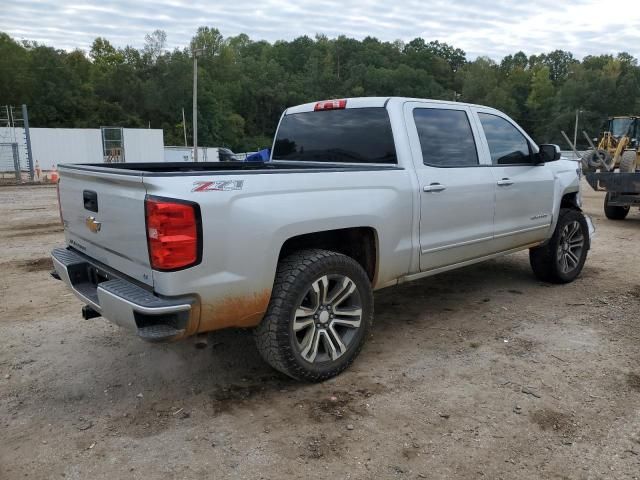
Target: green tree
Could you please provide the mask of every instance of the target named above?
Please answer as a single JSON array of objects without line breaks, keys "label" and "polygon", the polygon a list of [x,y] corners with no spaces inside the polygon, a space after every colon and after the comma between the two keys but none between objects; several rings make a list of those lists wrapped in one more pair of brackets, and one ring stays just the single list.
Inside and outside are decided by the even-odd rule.
[{"label": "green tree", "polygon": [[531,83],[531,89],[526,104],[532,118],[533,133],[537,138],[548,139],[550,134],[548,127],[554,99],[554,85],[550,78],[550,69],[545,66],[535,68],[532,76]]},{"label": "green tree", "polygon": [[143,48],[143,54],[151,63],[155,63],[160,56],[164,53],[167,41],[167,33],[158,29],[150,34],[145,35],[145,44]]},{"label": "green tree", "polygon": [[[519,51],[506,56],[497,62],[484,56],[468,62],[464,51],[437,40],[416,38],[405,43],[398,40],[389,42],[370,37],[359,40],[342,35],[336,38],[320,35],[270,43],[242,34],[225,38],[215,27],[201,26],[186,48],[167,51],[165,33],[159,29],[147,35],[141,50],[130,46],[116,47],[103,37],[96,38],[87,53],[77,50],[68,52],[29,41],[17,41],[0,31],[0,104],[29,104],[33,126],[66,127],[96,127],[101,125],[148,126],[164,129],[165,144],[183,144],[183,126],[191,139],[192,57],[194,48],[201,48],[199,60],[199,136],[201,145],[226,146],[240,150],[252,150],[269,145],[282,111],[291,105],[323,99],[357,96],[407,96],[450,100],[455,99],[496,107],[508,113],[538,140],[562,143],[559,131],[572,129],[576,110],[581,109],[580,125],[594,136],[608,115],[636,114],[640,113],[640,68],[636,59],[625,51],[614,55],[591,55],[578,62],[569,51],[557,50],[529,55]],[[182,108],[186,113],[186,125],[182,125]]]},{"label": "green tree", "polygon": [[124,62],[124,56],[122,52],[113,47],[107,39],[98,36],[94,41],[91,47],[89,54],[95,65],[99,67],[113,67]]}]

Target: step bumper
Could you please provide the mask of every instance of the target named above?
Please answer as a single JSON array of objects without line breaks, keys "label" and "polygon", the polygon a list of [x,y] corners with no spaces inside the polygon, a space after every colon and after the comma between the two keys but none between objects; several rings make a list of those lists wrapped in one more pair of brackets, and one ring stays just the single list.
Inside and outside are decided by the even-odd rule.
[{"label": "step bumper", "polygon": [[136,332],[139,337],[154,342],[175,340],[184,337],[193,319],[194,306],[197,301],[195,297],[165,298],[158,295],[128,280],[114,271],[68,248],[55,248],[51,254],[56,274],[80,300],[111,322]]}]

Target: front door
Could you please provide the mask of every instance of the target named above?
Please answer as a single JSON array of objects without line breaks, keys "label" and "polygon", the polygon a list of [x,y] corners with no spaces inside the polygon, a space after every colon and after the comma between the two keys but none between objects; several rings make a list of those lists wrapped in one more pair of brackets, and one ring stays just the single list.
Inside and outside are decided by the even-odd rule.
[{"label": "front door", "polygon": [[548,231],[553,220],[554,178],[552,170],[541,164],[536,166],[532,144],[518,128],[506,118],[489,112],[478,111],[478,117],[486,140],[486,144],[492,163],[491,171],[494,177],[495,189],[494,247],[496,251],[503,251],[523,246],[544,240],[548,235]]},{"label": "front door", "polygon": [[418,177],[420,193],[420,222],[419,227],[420,249],[420,271],[427,271],[456,264],[490,254],[493,226],[495,184],[490,166],[481,164],[476,145],[478,132],[469,118],[470,110],[464,106],[455,106],[432,103],[411,102],[405,105],[405,115],[414,162]]}]

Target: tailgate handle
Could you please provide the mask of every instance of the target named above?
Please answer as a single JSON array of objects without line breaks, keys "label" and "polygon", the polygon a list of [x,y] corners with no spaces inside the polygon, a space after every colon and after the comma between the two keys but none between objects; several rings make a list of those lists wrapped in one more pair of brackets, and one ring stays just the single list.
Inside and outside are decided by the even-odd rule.
[{"label": "tailgate handle", "polygon": [[94,212],[98,212],[98,199],[96,191],[83,190],[83,201],[85,209]]}]

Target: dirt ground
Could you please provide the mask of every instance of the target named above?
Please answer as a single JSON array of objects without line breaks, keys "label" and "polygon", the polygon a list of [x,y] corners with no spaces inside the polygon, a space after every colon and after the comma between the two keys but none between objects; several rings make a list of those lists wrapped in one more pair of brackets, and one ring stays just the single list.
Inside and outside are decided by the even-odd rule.
[{"label": "dirt ground", "polygon": [[530,271],[526,252],[377,292],[375,330],[353,367],[337,378],[319,385],[298,384],[273,371],[260,360],[248,331],[224,331],[212,335],[207,349],[197,350],[191,341],[168,345],[149,344],[99,318],[84,322],[80,315],[81,303],[50,275],[49,250],[63,241],[53,187],[4,187],[0,189],[0,381],[0,479],[35,478],[105,479],[126,478],[278,479],[299,478],[371,479],[516,478],[590,479],[640,478],[640,213],[633,211],[625,222],[608,221],[602,214],[602,196],[585,187],[586,211],[593,217],[598,233],[581,278],[567,286],[552,286],[537,282]]}]

